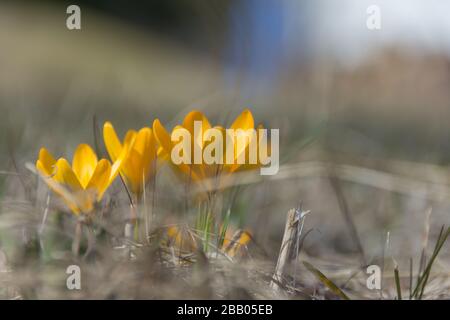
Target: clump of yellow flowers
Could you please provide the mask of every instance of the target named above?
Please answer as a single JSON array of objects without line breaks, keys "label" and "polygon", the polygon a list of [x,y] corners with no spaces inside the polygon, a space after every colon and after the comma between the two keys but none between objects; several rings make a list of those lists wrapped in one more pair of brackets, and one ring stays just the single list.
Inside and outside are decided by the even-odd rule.
[{"label": "clump of yellow flowers", "polygon": [[[194,110],[187,114],[181,125],[176,125],[170,134],[157,118],[153,124],[153,130],[158,141],[161,147],[161,153],[170,158],[176,145],[174,135],[183,130],[189,132],[191,150],[188,163],[171,164],[175,171],[184,181],[192,182],[205,191],[209,191],[221,188],[227,178],[233,173],[244,170],[258,167],[258,163],[253,165],[249,163],[240,163],[236,160],[249,152],[249,148],[252,137],[249,135],[248,130],[255,130],[253,114],[248,110],[243,111],[233,122],[229,128],[233,130],[242,130],[243,134],[247,136],[243,144],[238,145],[237,141],[233,139],[228,147],[233,150],[230,153],[232,158],[230,162],[225,160],[227,146],[222,145],[223,150],[219,156],[222,158],[220,163],[206,163],[208,162],[196,163],[194,156],[196,147],[202,155],[212,142],[205,137],[202,133],[207,132],[212,126],[206,116],[199,111]],[[226,141],[227,130],[219,125],[214,127],[221,135],[221,142]],[[201,127],[198,133],[194,131],[195,122],[201,123]]]},{"label": "clump of yellow flowers", "polygon": [[[260,159],[255,163],[228,163],[224,161],[220,163],[204,163],[198,164],[194,160],[189,163],[174,163],[171,158],[175,143],[173,137],[177,129],[187,130],[191,135],[192,157],[196,148],[203,152],[210,144],[212,140],[206,140],[202,135],[197,137],[194,129],[195,123],[201,123],[202,132],[215,127],[224,138],[227,130],[220,126],[212,127],[209,121],[203,113],[194,110],[188,113],[181,124],[174,127],[170,134],[158,119],[154,120],[152,127],[145,127],[138,130],[128,130],[121,140],[110,122],[105,122],[103,128],[103,139],[109,159],[99,159],[93,149],[88,144],[80,144],[75,150],[71,164],[64,158],[55,159],[47,149],[41,148],[36,164],[36,169],[52,191],[60,197],[71,212],[77,216],[81,215],[88,216],[93,214],[103,196],[116,177],[120,175],[133,202],[139,203],[148,182],[154,179],[158,168],[161,163],[168,163],[173,170],[181,179],[198,187],[207,194],[207,199],[211,200],[211,194],[215,194],[221,187],[224,180],[229,178],[235,172],[256,168],[260,166]],[[244,110],[231,124],[230,129],[241,129],[245,132],[250,129],[255,129],[253,114],[248,110]],[[231,146],[233,159],[237,159],[244,153],[249,153],[250,137],[245,144]],[[202,217],[197,221],[207,221],[199,227],[206,234],[210,233],[212,219]],[[178,232],[169,228],[167,233],[177,239]],[[225,152],[216,156],[225,157]],[[242,242],[246,243],[249,239],[245,238]],[[213,205],[208,205],[211,211]],[[224,230],[215,230],[221,232]]]},{"label": "clump of yellow flowers", "polygon": [[122,143],[118,138],[114,128],[110,122],[105,122],[103,131],[104,142],[109,155],[112,161],[117,161],[120,157],[123,150],[129,150],[125,160],[119,168],[120,173],[129,189],[135,197],[139,198],[148,181],[154,176],[156,169],[156,165],[158,146],[155,136],[150,128],[144,127],[137,132],[134,130],[129,130],[126,134]]},{"label": "clump of yellow flowers", "polygon": [[64,158],[55,159],[47,149],[41,147],[36,165],[37,169],[51,189],[63,199],[67,206],[74,214],[79,215],[80,213],[87,214],[91,213],[95,207],[95,204],[101,200],[105,192],[116,177],[124,161],[128,154],[128,150],[124,148],[112,164],[109,160],[105,159],[98,160],[97,156],[90,146],[86,144],[80,144],[75,151],[71,164]]}]

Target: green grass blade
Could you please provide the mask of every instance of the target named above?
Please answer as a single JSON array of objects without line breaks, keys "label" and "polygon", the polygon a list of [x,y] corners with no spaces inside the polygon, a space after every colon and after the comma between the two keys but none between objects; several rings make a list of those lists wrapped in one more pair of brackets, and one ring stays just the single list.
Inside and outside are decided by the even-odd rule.
[{"label": "green grass blade", "polygon": [[450,234],[450,228],[447,228],[444,234],[444,226],[442,226],[432,255],[424,271],[419,277],[418,282],[413,292],[412,297],[415,298],[421,299],[425,289],[433,264],[441,249]]},{"label": "green grass blade", "polygon": [[410,258],[410,262],[409,279],[409,298],[411,301],[412,297],[413,280],[413,258]]},{"label": "green grass blade", "polygon": [[320,281],[331,291],[336,295],[341,298],[345,300],[350,300],[350,298],[335,284],[329,279],[319,270],[309,263],[305,261],[303,263],[306,268],[312,273],[316,276],[316,278]]},{"label": "green grass blade", "polygon": [[226,235],[226,232],[228,228],[231,214],[231,210],[229,208],[223,220],[219,234],[218,244],[218,248],[221,248],[225,239]]},{"label": "green grass blade", "polygon": [[397,296],[398,300],[402,300],[402,297],[400,283],[400,279],[398,267],[396,266],[394,270],[395,283],[396,283]]}]

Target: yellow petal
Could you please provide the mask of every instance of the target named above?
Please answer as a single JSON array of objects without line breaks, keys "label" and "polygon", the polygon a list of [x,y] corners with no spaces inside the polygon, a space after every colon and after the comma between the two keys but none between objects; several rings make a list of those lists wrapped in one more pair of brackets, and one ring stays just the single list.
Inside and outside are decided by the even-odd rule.
[{"label": "yellow petal", "polygon": [[131,153],[132,159],[132,164],[135,169],[136,173],[136,179],[135,183],[139,186],[136,191],[140,192],[145,183],[147,182],[150,177],[155,164],[157,164],[152,161],[155,161],[157,152],[157,145],[156,140],[151,129],[149,128],[142,128],[138,133],[136,137],[136,141],[133,147],[133,152]]},{"label": "yellow petal", "polygon": [[[226,143],[225,139],[226,133],[225,129],[221,126],[216,126],[213,128],[217,130],[221,133],[222,145],[222,150],[216,150],[216,152],[220,154],[220,159],[221,157],[222,164],[203,164],[203,170],[206,175],[210,179],[220,175],[221,172],[224,166],[225,161]],[[210,137],[206,137],[205,135],[206,139],[205,141],[204,148],[205,148],[212,143],[215,143],[215,138],[213,139]]]},{"label": "yellow petal", "polygon": [[[171,157],[171,153],[173,146],[171,139],[171,135],[167,131],[157,118],[153,123],[153,132],[157,141],[159,145],[162,150],[162,158],[167,158],[174,168],[178,169],[179,171],[183,173],[185,179],[186,177],[190,180],[199,180],[199,178],[190,165],[185,164],[175,165],[170,161]],[[183,127],[177,126],[172,130],[176,130]]]},{"label": "yellow petal", "polygon": [[[203,154],[204,142],[203,135],[206,130],[212,128],[207,118],[200,111],[194,110],[186,115],[183,122],[183,127],[189,131],[191,135],[191,154],[192,158],[189,173],[192,176],[197,176],[201,181],[209,176],[208,175],[207,170],[203,164],[194,164],[194,144],[201,149],[201,153]],[[195,132],[195,122],[201,122],[201,131]]]},{"label": "yellow petal", "polygon": [[141,186],[143,183],[143,173],[141,161],[141,156],[135,149],[131,149],[127,158],[127,160],[122,171],[125,177],[126,182],[130,190],[135,194],[139,194],[141,190]]},{"label": "yellow petal", "polygon": [[116,161],[122,149],[122,145],[120,141],[117,136],[116,132],[114,128],[110,122],[106,122],[104,125],[103,130],[103,134],[105,146],[110,157],[112,162]]},{"label": "yellow petal", "polygon": [[124,139],[124,144],[122,145],[112,125],[108,121],[104,126],[104,135],[105,145],[107,149],[111,159],[113,163],[110,173],[108,185],[112,183],[117,176],[119,172],[122,172],[123,176],[127,176],[129,174],[125,168],[126,160],[129,156],[129,152],[133,145],[137,133],[133,130],[129,130],[126,135]]},{"label": "yellow petal", "polygon": [[[37,169],[41,171],[41,173],[48,176],[52,175],[56,161],[52,155],[50,154],[46,148],[41,148],[39,152],[38,161],[37,159],[36,165]],[[38,164],[39,161],[39,166]]]},{"label": "yellow petal", "polygon": [[158,119],[155,119],[153,123],[153,132],[159,144],[166,154],[170,156],[173,146],[171,139],[171,136]]},{"label": "yellow petal", "polygon": [[137,133],[135,130],[128,130],[125,136],[123,143],[123,147],[127,146],[132,147],[130,146],[134,143]]},{"label": "yellow petal", "polygon": [[93,174],[98,162],[97,157],[95,153],[89,145],[85,144],[80,144],[77,148],[74,155],[72,163],[73,170],[84,189],[87,186]]},{"label": "yellow petal", "polygon": [[70,165],[66,159],[62,158],[59,158],[55,165],[55,174],[54,179],[58,182],[65,185],[71,189],[69,190],[75,191],[82,190],[83,188],[78,178],[70,166]]},{"label": "yellow petal", "polygon": [[[164,157],[164,149],[160,146],[158,146],[157,151],[157,157]],[[157,144],[158,144],[156,138],[156,136],[154,135],[156,143]],[[166,158],[165,160],[167,160]]]},{"label": "yellow petal", "polygon": [[38,171],[42,176],[47,177],[51,176],[51,175],[50,171],[49,173],[45,165],[38,159],[35,164],[36,168]]},{"label": "yellow petal", "polygon": [[[135,140],[136,142],[137,132],[134,130],[128,130],[125,136],[123,144],[123,148],[121,153],[118,157],[122,159],[121,169],[121,173],[123,174],[127,174],[127,171],[132,171],[134,170],[129,163],[129,161],[130,153],[134,146]],[[126,152],[125,154],[124,152],[124,148]]]},{"label": "yellow petal", "polygon": [[55,180],[51,175],[46,172],[48,172],[44,167],[42,160],[37,160],[36,165],[37,169],[45,183],[49,186],[50,189],[61,197],[69,208],[71,209],[74,214],[78,214],[79,210],[76,204],[76,198],[72,195],[72,191],[70,191],[63,185]]},{"label": "yellow petal", "polygon": [[95,200],[100,201],[103,195],[107,188],[110,184],[111,166],[109,161],[105,159],[101,159],[98,163],[92,176],[88,184],[86,189],[89,191],[93,189],[97,197]]},{"label": "yellow petal", "polygon": [[142,191],[142,187],[146,180],[146,175],[149,169],[143,167],[146,165],[144,164],[145,158],[149,156],[148,142],[149,142],[151,134],[151,130],[148,128],[142,128],[135,136],[134,143],[132,147],[129,151],[127,159],[122,172],[125,176],[127,184],[133,193],[138,194]]},{"label": "yellow petal", "polygon": [[235,120],[231,126],[231,129],[238,130],[244,130],[245,135],[246,139],[245,144],[240,145],[238,146],[237,140],[235,135],[234,149],[235,151],[234,160],[235,164],[232,165],[230,169],[231,172],[238,170],[242,165],[237,163],[237,161],[244,153],[246,158],[246,163],[250,162],[249,161],[248,147],[251,142],[252,136],[247,133],[247,129],[248,130],[254,129],[254,121],[252,113],[247,109],[242,112]]},{"label": "yellow petal", "polygon": [[242,129],[244,130],[254,128],[254,119],[252,114],[250,110],[246,109],[237,117],[233,123],[230,128],[235,130],[238,129]]},{"label": "yellow petal", "polygon": [[251,239],[251,233],[245,230],[237,230],[239,231],[235,232],[232,238],[228,240],[224,241],[223,249],[230,257],[234,257],[238,253],[249,243]]},{"label": "yellow petal", "polygon": [[205,130],[211,128],[211,126],[208,120],[204,114],[199,111],[195,110],[193,110],[186,115],[183,121],[183,127],[186,128],[192,135],[194,132],[194,122],[197,121],[201,121],[203,130]]},{"label": "yellow petal", "polygon": [[148,157],[150,152],[155,150],[149,150],[150,145],[150,141],[152,137],[152,130],[146,127],[145,127],[140,130],[136,136],[136,139],[133,148],[137,153],[141,155],[142,159]]},{"label": "yellow petal", "polygon": [[149,128],[146,130],[141,131],[136,140],[135,146],[130,150],[128,158],[126,162],[126,180],[132,192],[139,195],[154,172],[156,163],[152,162],[156,159],[156,149],[154,139]]},{"label": "yellow petal", "polygon": [[196,250],[197,246],[196,242],[189,230],[182,228],[181,229],[176,226],[172,226],[167,229],[167,234],[169,239],[169,243],[175,246],[178,250],[191,252],[195,250]]},{"label": "yellow petal", "polygon": [[115,162],[113,163],[109,179],[109,183],[111,184],[117,176],[119,172],[123,170],[129,156],[130,150],[133,146],[134,142],[134,137],[131,142],[129,142],[125,143],[123,148],[121,152]]},{"label": "yellow petal", "polygon": [[[176,168],[183,173],[188,180],[189,181],[193,180],[196,181],[202,180],[206,177],[203,171],[203,165],[201,164],[193,164],[194,162],[194,158],[193,149],[191,149],[191,155],[190,164],[186,164],[182,163],[175,165]],[[187,129],[179,125],[176,125],[172,131],[172,136],[176,130],[181,130],[179,129],[187,130]],[[191,146],[192,144],[192,139],[191,141]]]},{"label": "yellow petal", "polygon": [[267,152],[267,156],[269,156],[271,151],[270,150],[270,145],[267,144],[267,139],[260,139],[260,135],[265,133],[260,132],[259,130],[264,128],[262,124],[259,124],[255,130],[257,132],[256,136],[257,150],[256,149],[257,155],[257,163],[252,165],[249,161],[250,148],[248,144],[245,151],[247,158],[246,164],[235,164],[229,167],[229,171],[232,172],[239,171],[252,170],[257,169],[261,167],[261,163],[260,150],[263,150],[264,161],[266,157],[265,155]]},{"label": "yellow petal", "polygon": [[[183,127],[188,130],[191,134],[192,140],[199,145],[202,149],[204,142],[202,133],[204,133],[206,130],[211,128],[211,126],[207,118],[201,112],[194,110],[189,113],[188,113],[184,119],[183,123]],[[194,127],[196,121],[200,121],[202,124],[202,132],[199,132],[195,136]]]},{"label": "yellow petal", "polygon": [[89,212],[93,207],[92,203],[85,196],[85,192],[82,186],[67,160],[63,158],[59,158],[55,165],[55,173],[54,180],[60,184],[68,190],[69,195],[65,192],[60,192],[61,190],[57,192],[64,200],[70,209],[76,214],[80,211]]},{"label": "yellow petal", "polygon": [[137,136],[137,132],[134,130],[128,130],[125,136],[123,144],[123,148],[121,153],[116,161],[114,162],[110,178],[111,182],[116,177],[118,172],[120,172],[123,178],[127,181],[134,175],[135,168],[133,166],[131,161],[132,153]]},{"label": "yellow petal", "polygon": [[79,214],[79,209],[76,204],[76,200],[72,193],[64,183],[64,175],[60,172],[59,178],[60,182],[58,182],[54,175],[57,169],[56,162],[53,156],[49,153],[47,149],[41,147],[39,154],[38,160],[36,162],[36,167],[42,178],[46,183],[52,191],[59,195],[74,214]]}]

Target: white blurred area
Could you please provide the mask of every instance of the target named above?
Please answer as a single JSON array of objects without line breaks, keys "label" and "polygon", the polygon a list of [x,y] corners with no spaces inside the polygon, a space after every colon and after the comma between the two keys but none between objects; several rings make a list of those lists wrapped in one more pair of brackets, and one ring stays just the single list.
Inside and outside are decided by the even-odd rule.
[{"label": "white blurred area", "polygon": [[[387,47],[395,47],[402,48],[410,52],[425,53],[429,52],[450,54],[450,1],[442,0],[377,0],[342,0],[338,1],[322,0],[309,1],[283,0],[285,21],[284,32],[284,42],[287,56],[291,59],[300,56],[304,56],[306,51],[309,55],[330,55],[347,64],[353,64],[359,62],[375,51]],[[381,30],[369,30],[366,26],[368,15],[366,11],[370,5],[376,5],[380,8],[381,16]]]},{"label": "white blurred area", "polygon": [[[227,50],[229,58],[226,71],[228,83],[234,84],[239,83],[239,89],[243,95],[252,97],[270,95],[282,76],[287,74],[287,82],[296,82],[296,77],[302,74],[305,66],[317,71],[330,66],[347,68],[351,70],[372,61],[386,62],[387,70],[404,73],[403,67],[401,63],[386,60],[388,53],[396,53],[404,63],[409,64],[408,59],[422,64],[421,72],[425,69],[430,77],[436,72],[431,67],[437,56],[444,59],[450,56],[450,1],[444,0],[307,0],[249,0],[237,2],[232,7],[226,46],[232,49]],[[367,26],[367,21],[372,15],[367,9],[373,5],[378,6],[380,12],[381,28],[377,30],[370,30]],[[396,71],[391,70],[392,66],[397,67]]]}]

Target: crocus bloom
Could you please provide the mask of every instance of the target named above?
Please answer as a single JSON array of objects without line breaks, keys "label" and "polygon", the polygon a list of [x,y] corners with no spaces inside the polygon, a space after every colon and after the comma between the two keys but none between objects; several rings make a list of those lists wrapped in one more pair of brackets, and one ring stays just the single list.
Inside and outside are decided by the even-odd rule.
[{"label": "crocus bloom", "polygon": [[[249,136],[248,131],[255,129],[253,115],[249,110],[245,110],[235,119],[229,129],[240,130],[249,137],[244,144],[237,145],[236,140],[230,140],[235,144],[231,146],[232,163],[227,162],[227,137],[227,130],[219,126],[213,127],[222,133],[223,148],[222,153],[223,160],[221,164],[214,163],[210,164],[204,162],[200,163],[196,162],[194,158],[196,147],[203,156],[203,152],[212,141],[200,135],[194,130],[195,126],[195,122],[201,123],[201,132],[204,134],[212,127],[207,118],[200,112],[195,110],[187,114],[182,124],[175,126],[170,134],[157,118],[153,124],[153,131],[162,149],[164,154],[170,158],[176,145],[172,139],[177,130],[181,129],[186,130],[190,133],[192,150],[190,153],[191,161],[188,163],[180,163],[176,164],[171,161],[171,163],[176,170],[175,171],[188,180],[199,183],[207,190],[220,186],[221,181],[216,181],[214,186],[212,181],[223,176],[227,176],[231,173],[244,170],[256,168],[259,166],[259,154],[256,164],[250,164],[248,160],[244,164],[237,161],[241,156],[249,153],[249,147],[251,139],[256,137],[256,142],[259,146],[259,133],[257,132],[255,137]],[[263,127],[259,126],[258,129]]]},{"label": "crocus bloom", "polygon": [[112,166],[109,160],[104,159],[98,160],[96,154],[88,144],[80,144],[77,148],[73,156],[72,165],[64,158],[55,159],[45,147],[40,149],[39,156],[35,166],[51,189],[61,197],[73,213],[77,215],[81,213],[89,213],[95,208],[95,203],[101,201],[102,197],[109,186],[118,174],[120,167],[127,154],[126,150],[120,154]]},{"label": "crocus bloom", "polygon": [[[251,240],[252,238],[250,231],[238,229],[235,233],[230,229],[228,229],[224,238],[223,243],[220,248],[226,254],[231,257],[235,257],[238,253],[242,252],[241,250],[245,248]],[[179,250],[189,252],[195,251],[197,248],[197,244],[196,239],[192,233],[187,229],[176,226],[171,226],[167,228],[167,235],[169,240],[169,244],[173,245]]]},{"label": "crocus bloom", "polygon": [[147,127],[142,128],[137,132],[134,130],[128,130],[122,143],[120,141],[113,126],[110,122],[105,122],[103,130],[104,142],[109,155],[112,161],[116,161],[123,149],[128,148],[129,150],[128,154],[120,169],[120,173],[131,192],[136,196],[140,195],[149,179],[155,175],[156,165],[158,146],[157,141],[151,129]]},{"label": "crocus bloom", "polygon": [[249,242],[250,242],[252,238],[251,233],[247,230],[239,230],[233,233],[228,229],[222,245],[222,250],[230,256],[233,257],[241,250],[246,247]]}]

